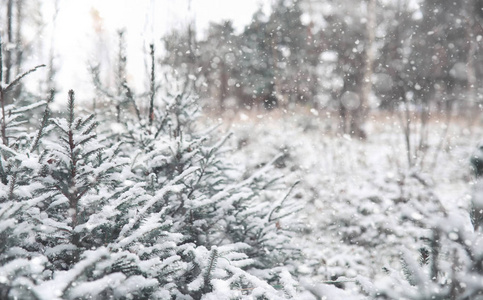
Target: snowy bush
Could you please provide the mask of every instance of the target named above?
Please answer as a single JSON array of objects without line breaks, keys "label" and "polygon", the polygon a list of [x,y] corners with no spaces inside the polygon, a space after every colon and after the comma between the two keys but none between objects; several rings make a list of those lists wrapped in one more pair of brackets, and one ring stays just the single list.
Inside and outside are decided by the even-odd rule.
[{"label": "snowy bush", "polygon": [[[406,167],[404,146],[400,135],[393,133],[398,129],[384,123],[372,123],[370,138],[363,142],[344,136],[338,136],[327,130],[325,123],[331,121],[325,116],[312,120],[314,127],[304,130],[298,125],[298,119],[305,115],[288,113],[280,116],[273,113],[254,120],[245,117],[231,126],[242,146],[236,158],[255,169],[271,158],[276,148],[284,150],[284,164],[280,164],[278,171],[301,181],[299,189],[295,194],[306,205],[299,216],[307,226],[294,240],[302,246],[304,259],[297,266],[298,277],[303,286],[317,296],[335,299],[372,299],[378,292],[382,293],[381,283],[394,277],[400,280],[396,283],[391,280],[390,291],[397,289],[409,290],[405,272],[408,264],[401,259],[403,253],[418,262],[425,252],[430,254],[430,242],[436,229],[442,224],[459,224],[467,230],[471,228],[469,213],[468,159],[472,150],[470,137],[458,134],[463,126],[457,122],[449,133],[446,145],[437,157],[434,152],[438,151],[440,126],[432,124],[429,130],[436,133],[430,140],[427,157],[423,169]],[[442,255],[438,258],[451,266],[451,256]],[[438,157],[438,164],[431,164]]]}]

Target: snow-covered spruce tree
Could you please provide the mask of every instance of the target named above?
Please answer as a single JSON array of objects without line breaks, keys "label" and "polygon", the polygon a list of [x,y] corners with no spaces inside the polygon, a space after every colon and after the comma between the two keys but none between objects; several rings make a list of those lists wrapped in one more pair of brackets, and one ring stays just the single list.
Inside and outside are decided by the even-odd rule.
[{"label": "snow-covered spruce tree", "polygon": [[95,227],[86,228],[85,224],[92,215],[100,211],[107,199],[120,185],[120,174],[123,161],[116,157],[117,150],[116,145],[107,148],[103,146],[95,131],[98,124],[94,119],[94,115],[83,117],[76,117],[74,110],[74,92],[70,90],[68,98],[68,107],[67,118],[55,118],[51,120],[55,134],[50,140],[45,141],[45,150],[42,157],[42,178],[43,192],[50,194],[47,212],[51,226],[64,229],[55,240],[49,235],[47,243],[52,243],[51,247],[64,251],[69,248],[72,252],[73,256],[58,255],[54,250],[50,251],[56,258],[61,260],[60,264],[67,267],[78,260],[77,252],[104,244],[101,238],[92,231]]},{"label": "snow-covered spruce tree", "polygon": [[[163,103],[155,83],[154,55],[153,59],[148,109],[142,115],[127,84],[123,84],[127,97],[135,106],[135,113],[125,112],[127,120],[125,130],[107,139],[98,128],[94,115],[77,117],[74,110],[74,92],[69,92],[66,118],[52,118],[47,104],[39,129],[32,134],[26,132],[16,116],[33,107],[6,107],[2,100],[2,114],[0,221],[2,243],[0,247],[0,291],[2,299],[238,299],[276,299],[296,297],[295,283],[286,267],[299,251],[288,246],[290,223],[284,220],[294,212],[288,197],[275,198],[269,189],[277,187],[276,178],[269,174],[270,164],[249,177],[231,165],[223,145],[227,137],[217,142],[210,131],[197,133],[194,118],[198,110],[193,98],[181,94]],[[8,92],[10,85],[2,85],[0,93]]]},{"label": "snow-covered spruce tree", "polygon": [[38,151],[41,139],[48,130],[47,125],[49,114],[48,105],[45,109],[41,123],[36,131],[32,132],[27,131],[28,123],[23,117],[27,112],[39,107],[46,106],[47,101],[41,101],[25,107],[16,107],[15,103],[8,105],[7,98],[21,79],[43,66],[38,66],[23,73],[10,81],[3,75],[2,45],[0,41],[0,103],[1,109],[0,132],[1,137],[0,146],[0,299],[7,299],[14,287],[19,285],[19,278],[35,274],[42,270],[33,265],[31,260],[46,261],[39,252],[40,246],[35,237],[33,224],[27,221],[31,215],[38,216],[35,206],[43,201],[43,195],[38,192],[39,184],[33,180],[40,169],[40,156]]},{"label": "snow-covered spruce tree", "polygon": [[[108,257],[106,249],[99,246],[100,238],[95,235],[95,227],[86,228],[84,224],[102,205],[106,195],[110,195],[116,186],[115,174],[121,164],[113,161],[114,150],[99,148],[94,131],[96,125],[92,116],[85,118],[74,118],[74,96],[72,91],[69,96],[69,118],[49,120],[50,110],[46,108],[41,127],[30,140],[26,139],[25,147],[16,147],[17,153],[8,151],[4,144],[1,151],[10,155],[8,163],[15,154],[19,163],[7,169],[12,175],[5,175],[8,185],[2,189],[4,195],[0,213],[4,226],[11,225],[11,232],[3,230],[3,234],[8,234],[6,249],[2,249],[0,273],[4,287],[2,291],[5,298],[20,299],[52,299],[75,298],[72,288],[84,280],[92,281],[99,277],[103,278],[106,272],[99,272],[94,276],[90,276],[87,270],[104,258]],[[21,124],[16,124],[16,129],[22,129]],[[97,290],[102,292],[107,286]],[[86,249],[97,249],[90,252]],[[46,135],[50,130],[52,134]],[[89,293],[95,295],[96,291]]]},{"label": "snow-covered spruce tree", "polygon": [[[268,174],[270,166],[243,180],[236,181],[236,171],[230,166],[221,152],[224,140],[210,145],[209,136],[197,135],[188,131],[193,115],[189,115],[193,99],[178,96],[168,106],[168,114],[159,119],[158,128],[154,127],[152,131],[134,127],[129,135],[135,137],[134,132],[143,133],[132,143],[142,143],[142,151],[136,153],[136,160],[133,164],[133,170],[140,180],[147,183],[145,187],[147,193],[152,195],[158,199],[152,209],[156,211],[164,209],[168,220],[172,222],[174,231],[182,233],[184,238],[183,245],[189,249],[183,252],[184,259],[189,261],[190,268],[180,280],[186,284],[180,287],[183,293],[199,298],[201,294],[212,291],[213,287],[208,279],[212,264],[220,265],[220,258],[215,247],[226,247],[235,253],[241,251],[234,258],[251,258],[243,263],[257,266],[262,269],[271,268],[293,258],[295,250],[287,248],[288,239],[280,223],[282,201],[266,202],[260,200],[264,190],[274,183]],[[232,288],[245,289],[259,286],[247,279],[233,279]],[[232,276],[249,276],[248,273],[235,274],[231,271],[226,270],[225,280]],[[170,191],[164,187],[170,182],[177,183],[177,189]],[[214,262],[206,263],[206,249],[211,249],[210,259]],[[159,131],[164,121],[166,128],[165,133]],[[223,255],[222,260],[230,259],[228,255]],[[266,279],[270,279],[269,274],[262,274]]]},{"label": "snow-covered spruce tree", "polygon": [[[130,167],[133,184],[116,198],[116,208],[124,211],[116,219],[118,237],[116,247],[126,247],[142,261],[165,257],[162,268],[150,268],[161,272],[155,276],[160,284],[151,295],[155,297],[173,297],[177,299],[228,299],[241,297],[246,294],[258,298],[274,299],[293,294],[294,290],[290,283],[290,274],[279,267],[296,258],[298,251],[289,246],[290,226],[282,220],[292,214],[295,208],[288,205],[288,197],[276,199],[269,189],[277,187],[277,178],[270,174],[270,164],[250,176],[242,177],[244,173],[231,164],[224,145],[228,136],[217,142],[213,135],[213,130],[199,131],[195,121],[199,112],[195,98],[172,90],[162,93],[161,87],[168,87],[172,78],[161,84],[155,79],[154,51],[152,51],[150,90],[147,97],[135,99],[134,92],[124,83],[126,96],[133,105],[132,113],[124,112],[125,119],[124,128],[114,140],[124,140],[121,153],[131,158]],[[158,233],[158,239],[150,238],[150,231],[163,229],[165,236],[177,237],[176,243],[165,243]],[[273,286],[282,287],[283,291],[277,291]]]}]

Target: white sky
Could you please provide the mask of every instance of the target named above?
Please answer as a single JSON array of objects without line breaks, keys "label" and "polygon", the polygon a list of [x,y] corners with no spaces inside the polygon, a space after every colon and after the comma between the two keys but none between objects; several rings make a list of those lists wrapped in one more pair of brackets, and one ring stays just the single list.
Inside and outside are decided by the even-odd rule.
[{"label": "white sky", "polygon": [[[168,31],[185,25],[194,18],[196,22],[196,27],[201,34],[205,31],[210,21],[233,20],[235,27],[239,30],[249,23],[254,12],[262,5],[266,11],[273,0],[191,0],[191,5],[189,9],[189,0],[84,0],[80,1],[70,0],[60,0],[55,32],[50,26],[45,30],[48,37],[53,31],[56,51],[56,64],[58,68],[57,81],[62,94],[69,89],[83,91],[92,90],[90,77],[87,71],[87,63],[99,61],[107,66],[109,57],[114,57],[117,50],[117,37],[116,33],[118,29],[125,28],[128,48],[128,71],[133,75],[144,71],[144,59],[143,48],[153,41],[160,46],[160,37]],[[92,11],[97,10],[102,18],[103,27],[102,40],[94,31]],[[44,1],[44,18],[49,18],[54,10],[54,1]],[[48,47],[49,42],[44,40]],[[77,97],[83,98],[81,94]],[[90,97],[93,95],[84,95]]]}]

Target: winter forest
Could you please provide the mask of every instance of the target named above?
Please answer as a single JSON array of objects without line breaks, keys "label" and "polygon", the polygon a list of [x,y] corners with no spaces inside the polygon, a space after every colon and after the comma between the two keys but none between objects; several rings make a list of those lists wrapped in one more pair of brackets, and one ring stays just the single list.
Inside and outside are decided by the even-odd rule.
[{"label": "winter forest", "polygon": [[183,300],[266,299],[324,300],[411,299],[483,300],[483,0],[219,0],[142,0],[136,1],[0,0],[0,300],[111,299],[179,299]]}]

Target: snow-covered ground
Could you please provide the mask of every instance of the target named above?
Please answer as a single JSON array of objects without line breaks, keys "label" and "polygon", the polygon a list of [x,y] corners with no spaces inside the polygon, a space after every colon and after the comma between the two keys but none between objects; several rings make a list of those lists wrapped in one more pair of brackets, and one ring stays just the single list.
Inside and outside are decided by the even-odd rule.
[{"label": "snow-covered ground", "polygon": [[[322,287],[318,283],[333,283],[356,295],[365,281],[374,283],[391,272],[402,273],[400,253],[408,251],[416,256],[423,247],[432,227],[430,220],[432,216],[451,214],[462,217],[465,226],[471,227],[468,211],[473,175],[470,170],[469,157],[483,134],[477,125],[468,129],[464,121],[452,120],[446,133],[444,121],[433,119],[428,126],[428,141],[424,151],[418,154],[421,164],[408,168],[405,142],[399,120],[395,114],[380,114],[367,123],[368,140],[355,140],[348,136],[339,134],[336,127],[338,116],[332,112],[312,112],[287,113],[279,112],[258,113],[240,112],[222,121],[224,130],[234,132],[233,145],[236,163],[247,165],[249,170],[257,169],[278,154],[285,154],[276,164],[277,169],[284,174],[287,187],[300,180],[293,197],[305,207],[297,216],[307,226],[296,237],[295,243],[304,250],[304,263],[297,266],[297,271],[304,277],[303,284],[316,289]],[[414,145],[420,135],[416,133],[411,137]],[[414,131],[420,125],[414,122]],[[287,227],[291,224],[280,224]]]}]

